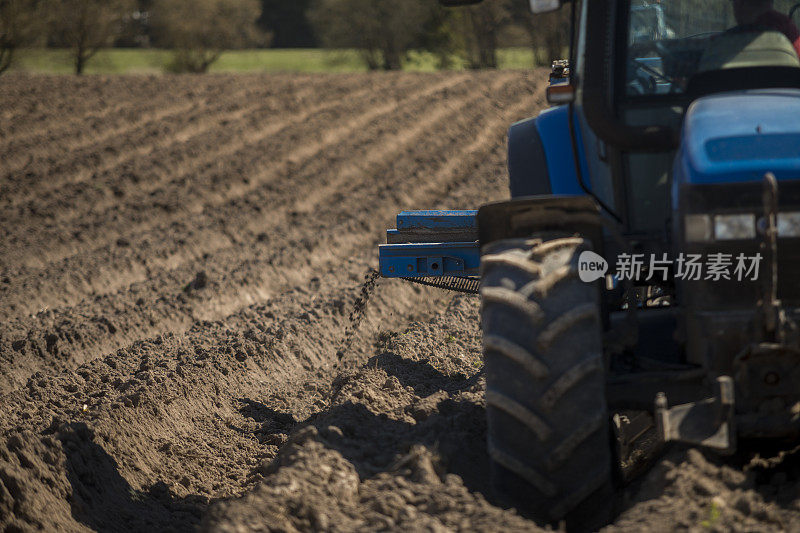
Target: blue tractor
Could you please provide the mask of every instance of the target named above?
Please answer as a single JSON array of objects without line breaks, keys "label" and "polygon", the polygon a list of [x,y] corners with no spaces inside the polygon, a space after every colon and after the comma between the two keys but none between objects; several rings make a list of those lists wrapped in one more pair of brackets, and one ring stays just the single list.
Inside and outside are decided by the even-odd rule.
[{"label": "blue tractor", "polygon": [[[645,411],[661,442],[680,441],[731,454],[743,440],[800,438],[800,58],[786,33],[764,25],[736,23],[729,0],[530,0],[534,12],[570,8],[573,30],[569,62],[556,62],[547,96],[552,108],[509,128],[508,154],[511,200],[468,211],[421,211],[401,213],[380,252],[380,274],[481,295],[489,453],[496,490],[543,524],[565,520],[569,529],[594,528],[610,518],[613,490],[620,482],[619,465],[628,443],[648,426],[624,414]],[[782,17],[798,13],[797,6],[777,2]]]}]

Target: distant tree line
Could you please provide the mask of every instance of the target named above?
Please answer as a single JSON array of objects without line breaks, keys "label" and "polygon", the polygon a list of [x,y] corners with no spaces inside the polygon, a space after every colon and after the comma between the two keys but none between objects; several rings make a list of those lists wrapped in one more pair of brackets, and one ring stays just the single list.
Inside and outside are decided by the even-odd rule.
[{"label": "distant tree line", "polygon": [[426,50],[436,54],[440,69],[449,67],[454,58],[459,58],[471,68],[496,68],[498,64],[497,50],[502,46],[532,46],[537,58],[541,50],[546,49],[547,59],[537,59],[542,63],[561,57],[569,39],[569,23],[566,11],[533,18],[529,9],[529,0],[485,0],[477,5],[455,8],[443,8],[434,0],[310,0],[305,16],[321,46],[332,48],[353,48],[359,50],[370,69],[400,69],[404,57],[412,50]]},{"label": "distant tree line", "polygon": [[528,11],[528,0],[487,0],[475,6],[445,9],[434,0],[9,0],[0,0],[0,73],[9,68],[17,50],[22,47],[45,46],[69,49],[76,74],[80,74],[99,49],[107,47],[154,47],[174,50],[170,69],[180,72],[205,72],[224,50],[251,47],[303,48],[316,47],[356,49],[369,69],[400,69],[411,50],[427,50],[435,55],[439,67],[446,68],[459,59],[471,68],[494,68],[498,66],[497,50],[502,46],[532,46],[537,53],[544,51],[543,63],[561,56],[568,41],[568,23],[563,12],[533,18]]}]

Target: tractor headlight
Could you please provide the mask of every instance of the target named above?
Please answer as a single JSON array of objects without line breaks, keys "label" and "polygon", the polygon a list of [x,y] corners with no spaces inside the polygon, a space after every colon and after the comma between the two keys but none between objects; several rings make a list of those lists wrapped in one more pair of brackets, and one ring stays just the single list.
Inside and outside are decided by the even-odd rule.
[{"label": "tractor headlight", "polygon": [[709,242],[712,238],[712,228],[710,215],[686,215],[684,220],[685,224],[685,236],[687,242]]},{"label": "tractor headlight", "polygon": [[[726,214],[718,215],[694,214],[685,216],[684,222],[685,230],[685,238],[687,242],[702,242],[755,239],[757,232],[763,233],[765,229],[765,221],[763,217],[757,221],[755,214]],[[786,238],[800,238],[800,211],[778,213],[777,218],[778,237]]]},{"label": "tractor headlight", "polygon": [[777,223],[778,235],[781,237],[800,237],[800,212],[790,212],[786,213],[779,213],[777,217]]},{"label": "tractor headlight", "polygon": [[717,240],[737,240],[754,239],[756,235],[756,223],[754,214],[735,214],[731,215],[718,215],[714,216],[714,235]]}]

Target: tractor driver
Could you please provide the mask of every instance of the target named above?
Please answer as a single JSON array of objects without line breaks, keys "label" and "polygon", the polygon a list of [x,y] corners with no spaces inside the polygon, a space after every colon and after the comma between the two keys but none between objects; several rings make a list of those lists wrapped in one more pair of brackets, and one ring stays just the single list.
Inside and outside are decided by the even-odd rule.
[{"label": "tractor driver", "polygon": [[732,0],[734,14],[738,25],[737,29],[768,29],[781,32],[791,41],[800,58],[800,32],[790,17],[774,9],[774,0]]}]

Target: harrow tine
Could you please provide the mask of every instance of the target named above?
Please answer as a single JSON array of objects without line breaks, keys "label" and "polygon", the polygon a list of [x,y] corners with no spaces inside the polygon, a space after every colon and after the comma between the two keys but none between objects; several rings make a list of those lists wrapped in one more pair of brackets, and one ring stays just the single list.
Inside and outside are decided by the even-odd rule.
[{"label": "harrow tine", "polygon": [[476,277],[466,277],[445,276],[441,277],[403,277],[404,280],[419,284],[468,294],[478,294],[480,286],[480,279]]}]

